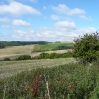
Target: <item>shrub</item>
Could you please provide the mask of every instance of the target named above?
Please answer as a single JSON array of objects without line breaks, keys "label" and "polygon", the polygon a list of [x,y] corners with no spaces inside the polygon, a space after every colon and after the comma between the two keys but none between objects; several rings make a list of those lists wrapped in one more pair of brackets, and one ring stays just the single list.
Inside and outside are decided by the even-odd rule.
[{"label": "shrub", "polygon": [[84,63],[88,62],[92,63],[93,61],[97,61],[99,57],[99,52],[98,54],[99,50],[99,33],[95,32],[97,33],[89,34],[85,34],[85,35],[74,40],[75,43],[73,47],[73,53],[74,51],[73,55],[74,57]]},{"label": "shrub", "polygon": [[58,46],[53,49],[54,50],[63,50],[68,49],[72,49],[72,46],[69,46],[65,45],[67,46],[61,45],[63,46]]},{"label": "shrub", "polygon": [[10,61],[10,59],[8,58],[4,58],[4,61]]},{"label": "shrub", "polygon": [[29,55],[23,55],[19,56],[16,60],[27,60],[31,59],[31,56]]},{"label": "shrub", "polygon": [[48,59],[61,58],[67,58],[72,57],[72,52],[68,52],[66,53],[49,53],[51,54],[47,53],[42,53],[38,56],[36,56],[32,59]]}]

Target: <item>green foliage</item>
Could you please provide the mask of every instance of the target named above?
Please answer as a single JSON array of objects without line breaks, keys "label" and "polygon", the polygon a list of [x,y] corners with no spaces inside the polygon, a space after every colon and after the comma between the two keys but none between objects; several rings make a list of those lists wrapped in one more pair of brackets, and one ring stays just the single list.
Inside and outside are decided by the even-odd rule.
[{"label": "green foliage", "polygon": [[0,49],[5,48],[5,44],[4,46],[1,42],[0,44]]},{"label": "green foliage", "polygon": [[19,46],[24,45],[37,44],[47,44],[49,42],[43,41],[0,41],[0,48],[4,48],[8,46]]},{"label": "green foliage", "polygon": [[19,56],[16,60],[30,60],[31,58],[31,56],[29,55],[23,55]]},{"label": "green foliage", "polygon": [[73,56],[77,59],[78,59],[83,62],[91,62],[96,61],[99,57],[99,37],[98,33],[95,33],[91,34],[86,34],[82,37],[80,37],[74,40],[75,43],[73,47],[73,52],[74,50]]},{"label": "green foliage", "polygon": [[61,50],[68,49],[72,49],[72,46],[66,45],[60,45],[62,46],[58,46],[52,50]]},{"label": "green foliage", "polygon": [[[25,71],[21,73],[7,79],[4,79],[0,80],[0,99],[47,99],[48,97],[48,91],[49,89],[49,94],[51,99],[99,99],[99,67],[95,64],[88,68],[88,65],[84,66],[80,64],[75,64],[71,63],[66,65],[54,67],[52,68],[48,68],[34,69],[30,71]],[[46,84],[48,81],[48,90]]]},{"label": "green foliage", "polygon": [[33,59],[48,59],[61,58],[68,58],[72,57],[72,52],[69,52],[65,53],[42,53],[38,56],[33,57]]},{"label": "green foliage", "polygon": [[10,61],[10,58],[4,58],[4,61]]}]

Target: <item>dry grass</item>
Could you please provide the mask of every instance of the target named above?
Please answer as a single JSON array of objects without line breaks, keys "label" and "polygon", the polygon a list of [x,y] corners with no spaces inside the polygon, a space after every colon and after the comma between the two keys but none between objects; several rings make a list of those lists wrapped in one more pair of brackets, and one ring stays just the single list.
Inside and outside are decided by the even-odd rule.
[{"label": "dry grass", "polygon": [[72,52],[72,49],[69,49],[65,50],[61,50],[49,51],[44,51],[47,53],[65,53],[69,52],[67,51]]},{"label": "dry grass", "polygon": [[32,69],[43,68],[41,67],[45,68],[48,67],[52,67],[66,64],[74,61],[74,59],[72,58],[67,58],[65,59],[48,59],[34,60],[19,61],[1,61],[0,64],[0,79],[6,78],[11,76],[16,75],[21,72],[26,70],[31,71]]},{"label": "dry grass", "polygon": [[23,54],[27,54],[31,53],[31,52],[33,49],[34,45],[28,45],[24,46],[17,46],[9,47],[2,49],[0,49],[0,58],[9,57],[18,55]]}]

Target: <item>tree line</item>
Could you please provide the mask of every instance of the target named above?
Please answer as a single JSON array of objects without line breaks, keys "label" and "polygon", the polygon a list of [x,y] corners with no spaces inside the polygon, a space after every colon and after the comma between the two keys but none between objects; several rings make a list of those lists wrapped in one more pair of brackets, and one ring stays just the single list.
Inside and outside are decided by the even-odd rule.
[{"label": "tree line", "polygon": [[24,45],[37,44],[46,44],[50,42],[44,41],[0,41],[0,48],[4,48],[8,46],[19,46]]}]

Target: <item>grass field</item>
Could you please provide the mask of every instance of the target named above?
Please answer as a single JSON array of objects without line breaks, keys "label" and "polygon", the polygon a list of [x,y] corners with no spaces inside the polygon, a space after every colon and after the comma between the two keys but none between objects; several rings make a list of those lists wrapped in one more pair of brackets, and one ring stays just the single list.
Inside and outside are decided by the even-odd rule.
[{"label": "grass field", "polygon": [[58,47],[59,46],[64,46],[69,47],[73,46],[73,43],[71,42],[61,42],[59,43],[51,43],[40,45],[35,45],[33,51],[33,52],[42,51],[51,51]]},{"label": "grass field", "polygon": [[65,58],[67,59],[62,58],[60,59],[48,59],[34,60],[19,61],[0,61],[0,79],[3,78],[9,77],[15,75],[16,75],[21,72],[27,70],[29,71],[33,69],[45,67],[45,68],[48,67],[53,67],[66,64],[74,61],[74,59],[72,58]]}]

